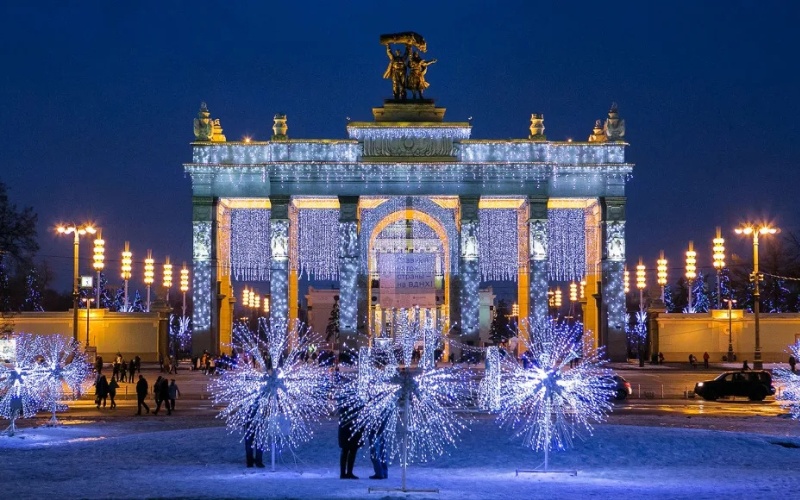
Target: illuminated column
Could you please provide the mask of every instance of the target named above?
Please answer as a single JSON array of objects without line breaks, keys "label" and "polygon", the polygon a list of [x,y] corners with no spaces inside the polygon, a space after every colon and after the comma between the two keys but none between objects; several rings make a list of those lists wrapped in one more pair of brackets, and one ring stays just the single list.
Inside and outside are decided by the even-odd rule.
[{"label": "illuminated column", "polygon": [[358,274],[360,261],[357,212],[359,198],[355,196],[339,196],[340,213],[339,220],[339,280],[340,284],[339,315],[340,342],[345,342],[356,337],[358,328],[358,312],[359,297]]},{"label": "illuminated column", "polygon": [[215,342],[218,331],[212,327],[213,321],[212,314],[217,310],[216,267],[212,264],[216,256],[215,238],[212,238],[216,224],[215,216],[216,210],[215,198],[203,196],[194,196],[192,200],[193,206],[192,224],[193,228],[193,271],[191,275],[191,284],[193,308],[192,313],[192,350],[195,355],[202,354],[204,350],[215,353],[219,345]]},{"label": "illuminated column", "polygon": [[547,198],[531,198],[529,200],[530,216],[528,221],[529,235],[529,287],[528,291],[529,299],[529,318],[533,323],[529,328],[529,335],[533,336],[535,332],[535,325],[540,322],[547,321],[549,313],[548,290],[548,262],[547,258],[548,246],[547,213]]},{"label": "illuminated column", "polygon": [[289,210],[290,196],[270,196],[271,206],[270,231],[271,260],[270,291],[271,300],[270,311],[270,321],[273,325],[284,324],[288,327],[288,291],[289,245]]},{"label": "illuminated column", "polygon": [[461,335],[479,337],[479,310],[480,306],[479,287],[480,276],[479,269],[478,224],[479,224],[478,209],[479,197],[470,197],[460,196],[461,220],[459,276],[460,286],[459,295],[460,307]]},{"label": "illuminated column", "polygon": [[601,292],[602,301],[601,308],[601,344],[605,346],[608,357],[613,361],[625,361],[627,357],[625,328],[626,314],[625,295],[623,287],[623,279],[625,255],[625,197],[606,197],[600,199],[602,219],[601,223],[602,237],[602,254],[601,267],[602,271]]}]

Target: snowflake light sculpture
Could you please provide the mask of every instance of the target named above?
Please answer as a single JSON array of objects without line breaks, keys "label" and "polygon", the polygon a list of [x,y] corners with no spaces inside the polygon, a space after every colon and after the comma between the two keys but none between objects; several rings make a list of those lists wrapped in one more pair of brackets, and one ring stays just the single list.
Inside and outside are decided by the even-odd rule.
[{"label": "snowflake light sculpture", "polygon": [[243,439],[252,438],[254,447],[262,450],[271,449],[273,471],[275,467],[275,452],[285,447],[296,448],[313,437],[312,427],[320,418],[329,414],[329,394],[331,379],[328,370],[315,363],[307,363],[302,357],[313,337],[308,330],[300,326],[293,328],[289,334],[298,339],[293,346],[289,346],[286,322],[277,321],[269,325],[261,318],[261,330],[266,336],[266,342],[262,341],[257,333],[250,331],[244,324],[238,324],[234,329],[234,349],[242,353],[241,360],[236,366],[222,372],[220,377],[212,379],[209,388],[213,395],[214,404],[225,405],[218,416],[225,419],[229,430],[242,432]]},{"label": "snowflake light sculpture", "polygon": [[[357,374],[344,381],[339,396],[347,410],[345,418],[351,419],[355,431],[371,441],[379,440],[383,443],[381,459],[390,462],[399,457],[402,470],[402,491],[406,491],[406,468],[411,463],[424,463],[441,456],[447,447],[455,446],[459,436],[467,428],[467,422],[456,412],[466,408],[472,385],[469,371],[451,367],[437,368],[433,362],[425,361],[433,356],[422,355],[422,361],[415,367],[411,366],[407,345],[414,343],[411,339],[422,339],[426,350],[430,350],[436,343],[430,341],[431,336],[441,337],[440,330],[432,321],[414,321],[415,313],[396,339],[396,343],[379,344],[370,349],[362,349],[359,356]],[[401,364],[397,362],[394,353],[398,349],[401,353]]]},{"label": "snowflake light sculpture", "polygon": [[11,421],[6,433],[13,436],[16,430],[15,422],[17,418],[28,418],[34,416],[41,407],[41,402],[35,374],[34,348],[35,340],[33,336],[27,335],[20,335],[15,337],[15,362],[11,367],[0,363],[0,415]]},{"label": "snowflake light sculpture", "polygon": [[[35,360],[32,371],[43,408],[50,408],[52,412],[50,426],[58,423],[56,412],[66,408],[59,403],[66,398],[80,392],[82,386],[90,373],[89,361],[80,348],[80,344],[76,341],[60,335],[46,335],[37,337],[33,345]],[[65,392],[65,386],[69,389],[69,393]]]},{"label": "snowflake light sculpture", "polygon": [[501,409],[498,416],[501,425],[513,428],[518,436],[523,436],[525,445],[535,450],[545,450],[544,468],[548,469],[549,450],[554,449],[562,450],[572,445],[573,439],[582,430],[592,432],[592,422],[602,422],[612,407],[611,399],[614,393],[613,371],[604,367],[598,351],[585,346],[581,355],[575,340],[580,338],[581,326],[551,321],[536,324],[530,329],[532,341],[524,341],[528,350],[523,364],[511,356],[501,360]]},{"label": "snowflake light sculpture", "polygon": [[[800,375],[784,367],[780,367],[773,370],[773,377],[776,383],[783,386],[782,392],[778,395],[776,399],[788,401],[788,406],[793,419],[800,419]],[[789,347],[790,353],[796,360],[800,358],[800,340]]]}]

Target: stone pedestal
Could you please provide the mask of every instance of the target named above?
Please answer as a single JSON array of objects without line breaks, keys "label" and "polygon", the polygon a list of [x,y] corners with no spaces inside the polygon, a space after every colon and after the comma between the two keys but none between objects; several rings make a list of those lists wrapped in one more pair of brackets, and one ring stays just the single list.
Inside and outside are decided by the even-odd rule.
[{"label": "stone pedestal", "polygon": [[437,108],[433,100],[428,99],[412,100],[400,100],[386,99],[383,107],[373,108],[373,115],[376,122],[442,122],[445,114],[446,108]]}]

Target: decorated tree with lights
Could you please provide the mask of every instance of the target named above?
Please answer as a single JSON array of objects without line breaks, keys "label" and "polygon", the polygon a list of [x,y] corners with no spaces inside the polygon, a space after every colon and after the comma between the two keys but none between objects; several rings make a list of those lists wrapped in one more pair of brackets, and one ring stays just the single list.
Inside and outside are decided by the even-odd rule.
[{"label": "decorated tree with lights", "polygon": [[[781,366],[773,370],[772,374],[776,383],[783,386],[783,390],[778,395],[776,399],[787,401],[791,414],[794,419],[800,419],[800,375],[785,367]],[[800,360],[800,339],[794,344],[788,347],[790,354],[796,360]]]},{"label": "decorated tree with lights", "polygon": [[338,296],[334,296],[334,304],[330,314],[328,322],[326,326],[326,334],[325,338],[326,342],[333,342],[335,345],[338,341],[340,330],[340,305]]},{"label": "decorated tree with lights", "polygon": [[[347,410],[344,417],[351,422],[355,432],[374,442],[380,442],[378,459],[389,463],[398,458],[402,469],[402,491],[411,491],[406,488],[406,470],[409,464],[430,461],[442,455],[447,447],[454,445],[468,423],[457,412],[466,408],[472,390],[471,371],[449,367],[437,368],[434,361],[434,352],[441,339],[441,330],[430,318],[420,319],[419,310],[400,310],[395,327],[395,338],[376,343],[372,348],[362,348],[359,354],[357,374],[344,381],[339,396]],[[417,366],[412,366],[413,350],[420,342],[423,346],[423,353]]]},{"label": "decorated tree with lights", "polygon": [[36,361],[32,373],[35,378],[43,408],[50,408],[52,412],[51,425],[57,424],[56,411],[62,411],[66,408],[60,401],[80,393],[83,385],[90,373],[88,358],[81,350],[80,345],[77,341],[60,335],[45,335],[37,337],[32,346]]},{"label": "decorated tree with lights", "polygon": [[35,340],[33,336],[23,334],[14,337],[15,347],[15,358],[10,365],[0,363],[0,416],[10,420],[10,424],[5,432],[9,435],[13,435],[16,431],[16,419],[21,418],[28,418],[34,416],[41,407],[42,401],[40,393],[39,378],[36,373]]},{"label": "decorated tree with lights", "polygon": [[28,311],[44,311],[42,304],[42,283],[38,272],[35,267],[31,267],[26,276],[26,297],[24,303],[24,309]]},{"label": "decorated tree with lights", "polygon": [[562,450],[572,446],[574,437],[593,430],[593,423],[604,421],[612,406],[611,399],[614,395],[613,371],[605,367],[599,351],[586,346],[581,354],[576,351],[573,340],[575,336],[574,327],[552,320],[539,323],[531,322],[531,341],[523,340],[530,353],[533,366],[527,367],[512,357],[500,358],[500,409],[498,419],[501,425],[513,428],[517,437],[523,437],[525,446],[537,451],[544,450],[544,471],[549,469],[549,452],[554,449]]},{"label": "decorated tree with lights", "polygon": [[[275,453],[284,448],[295,448],[312,438],[312,427],[324,416],[328,415],[330,408],[329,400],[330,378],[327,368],[305,362],[302,357],[313,337],[300,324],[289,330],[285,321],[272,321],[268,325],[264,318],[260,318],[261,335],[248,329],[242,322],[234,327],[233,348],[242,354],[243,361],[212,379],[209,386],[215,405],[224,405],[218,416],[225,419],[229,430],[240,432],[245,440],[252,440],[253,447],[263,450],[270,449],[272,453],[272,469],[275,470]],[[289,335],[298,340],[289,346]]]},{"label": "decorated tree with lights", "polygon": [[709,296],[706,283],[706,275],[698,271],[696,279],[692,280],[692,304],[694,311],[698,313],[702,312],[706,312],[709,310],[710,306]]},{"label": "decorated tree with lights", "polygon": [[191,334],[192,336],[191,319],[189,316],[179,316],[172,314],[170,317],[170,325],[171,337],[174,347],[181,352],[188,352],[191,347]]}]

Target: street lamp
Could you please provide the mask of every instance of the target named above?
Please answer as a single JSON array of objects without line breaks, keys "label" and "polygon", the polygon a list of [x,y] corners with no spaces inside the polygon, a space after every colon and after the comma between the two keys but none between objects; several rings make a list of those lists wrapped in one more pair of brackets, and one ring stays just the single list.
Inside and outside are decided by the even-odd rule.
[{"label": "street lamp", "polygon": [[561,307],[562,303],[562,292],[560,288],[556,288],[555,290],[554,299],[554,304],[557,309]]},{"label": "street lamp", "polygon": [[96,299],[86,297],[82,299],[86,304],[86,344],[87,348],[90,344],[89,337],[90,328],[89,326],[90,316],[90,304]]},{"label": "street lamp", "polygon": [[646,286],[646,271],[645,266],[641,257],[636,269],[636,286],[639,290],[639,305],[640,311],[644,311],[643,293]]},{"label": "street lamp", "polygon": [[122,254],[121,267],[121,276],[124,281],[124,298],[123,303],[124,305],[123,310],[128,313],[128,283],[132,275],[132,252],[130,251],[129,242],[126,240]]},{"label": "street lamp", "polygon": [[716,227],[716,236],[713,240],[713,263],[717,276],[717,309],[721,309],[721,272],[725,265],[725,245],[724,247],[725,240],[721,236],[721,227]]},{"label": "street lamp", "polygon": [[105,243],[99,230],[98,229],[96,239],[94,240],[93,257],[93,268],[97,273],[96,296],[96,307],[100,308],[100,286],[101,272],[104,267],[104,263]]},{"label": "street lamp", "polygon": [[167,256],[164,263],[163,268],[163,285],[166,290],[166,301],[169,302],[169,292],[172,285],[173,267],[169,260],[169,256]]},{"label": "street lamp", "polygon": [[624,270],[624,277],[623,275],[624,281],[624,294],[627,295],[630,291],[630,274],[626,266]]},{"label": "street lamp", "polygon": [[665,287],[667,283],[667,266],[668,262],[664,255],[663,249],[660,253],[660,257],[657,261],[657,283],[661,288],[661,299],[662,303],[665,302]]},{"label": "street lamp", "polygon": [[180,272],[180,290],[182,293],[182,316],[186,317],[186,294],[189,289],[189,271],[186,265],[185,261]]},{"label": "street lamp", "polygon": [[61,225],[57,226],[56,231],[60,234],[73,234],[74,254],[73,296],[73,337],[76,342],[78,339],[78,317],[79,287],[79,237],[88,233],[92,234],[96,233],[96,229],[90,224],[83,224],[79,226],[73,225],[69,226]]},{"label": "street lamp", "polygon": [[730,299],[724,299],[728,304],[729,331],[729,340],[727,360],[730,362],[734,360],[734,354],[732,342],[732,305],[736,304],[737,300],[728,298]]},{"label": "street lamp", "polygon": [[685,275],[688,282],[688,313],[694,313],[692,302],[692,289],[693,281],[696,276],[696,253],[693,247],[693,241],[690,240],[688,250],[686,253],[686,271]]},{"label": "street lamp", "polygon": [[154,281],[154,260],[152,257],[152,251],[148,249],[147,257],[144,262],[144,282],[146,286],[146,311],[150,313],[151,299],[151,286]]},{"label": "street lamp", "polygon": [[754,303],[755,349],[753,365],[754,369],[762,369],[763,367],[761,356],[759,314],[760,312],[760,281],[764,275],[759,273],[758,266],[758,256],[759,234],[764,235],[775,235],[780,229],[764,225],[758,225],[746,224],[735,229],[736,234],[753,235],[753,272],[749,279],[754,282],[754,293],[753,291]]}]

